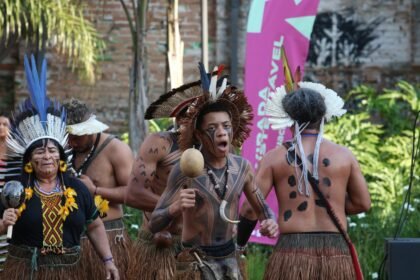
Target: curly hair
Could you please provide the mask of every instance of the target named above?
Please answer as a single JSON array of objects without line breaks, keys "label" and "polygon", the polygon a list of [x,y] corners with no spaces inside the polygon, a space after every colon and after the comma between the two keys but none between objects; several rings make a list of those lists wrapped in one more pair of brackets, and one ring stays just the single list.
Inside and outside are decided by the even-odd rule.
[{"label": "curly hair", "polygon": [[84,103],[76,98],[72,98],[71,100],[63,104],[66,110],[67,114],[67,125],[71,125],[83,122],[87,119],[88,119],[92,112],[88,106]]},{"label": "curly hair", "polygon": [[319,128],[320,121],[326,112],[326,106],[323,97],[317,92],[313,90],[306,88],[300,88],[295,91],[286,95],[282,102],[284,108],[287,114],[300,125],[304,123],[309,123],[308,128]]}]

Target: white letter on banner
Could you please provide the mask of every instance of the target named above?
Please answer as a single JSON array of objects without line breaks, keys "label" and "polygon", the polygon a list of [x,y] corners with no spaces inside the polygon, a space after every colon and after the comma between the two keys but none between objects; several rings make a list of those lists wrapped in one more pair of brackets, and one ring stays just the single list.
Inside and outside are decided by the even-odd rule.
[{"label": "white letter on banner", "polygon": [[268,96],[269,90],[269,89],[270,88],[266,87],[264,88],[261,90],[260,90],[258,94],[260,98],[264,100],[265,101],[266,101]]}]

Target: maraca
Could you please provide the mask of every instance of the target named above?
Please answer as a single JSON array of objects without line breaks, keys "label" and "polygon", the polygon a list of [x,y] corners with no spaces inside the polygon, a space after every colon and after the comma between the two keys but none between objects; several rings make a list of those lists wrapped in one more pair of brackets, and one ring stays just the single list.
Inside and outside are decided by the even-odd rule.
[{"label": "maraca", "polygon": [[[189,178],[193,178],[198,176],[202,173],[204,166],[204,159],[200,151],[191,147],[190,149],[185,150],[181,156],[180,161],[180,168],[182,173]],[[161,248],[165,248],[171,246],[172,242],[172,235],[167,231],[160,231],[162,232],[155,233],[153,239],[157,247]]]},{"label": "maraca", "polygon": [[[18,181],[13,180],[11,181],[10,181],[5,184],[1,193],[1,201],[4,207],[7,208],[17,208],[24,202],[25,198],[25,191],[23,185]],[[7,232],[7,238],[10,239],[12,238],[12,234],[13,226],[9,224]]]},{"label": "maraca", "polygon": [[198,150],[194,148],[190,148],[186,150],[185,150],[181,156],[180,163],[180,168],[182,173],[186,176],[190,178],[193,178],[199,176],[202,172],[204,168],[204,159],[202,153]]}]

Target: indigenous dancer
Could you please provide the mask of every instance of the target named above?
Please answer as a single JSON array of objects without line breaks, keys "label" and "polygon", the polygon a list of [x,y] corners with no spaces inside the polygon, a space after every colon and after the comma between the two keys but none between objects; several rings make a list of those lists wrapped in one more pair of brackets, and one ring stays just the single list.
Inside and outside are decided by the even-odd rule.
[{"label": "indigenous dancer", "polygon": [[[141,275],[143,279],[151,279],[168,280],[173,279],[175,271],[175,255],[180,249],[180,236],[182,225],[179,220],[173,221],[170,227],[164,231],[153,235],[150,231],[149,226],[150,216],[166,186],[168,176],[172,168],[179,160],[181,153],[178,146],[179,126],[172,130],[150,134],[141,145],[130,177],[127,198],[127,204],[143,211],[143,223],[134,247],[134,252],[131,258],[130,275]],[[184,114],[187,106],[192,99],[202,94],[200,81],[196,81],[177,88],[163,95],[149,106],[145,115],[145,119],[174,117],[177,124]]]},{"label": "indigenous dancer", "polygon": [[[6,114],[0,113],[0,170],[3,170],[5,164],[3,160],[6,158],[7,145],[6,144],[6,139],[9,133],[9,129],[10,123],[9,118],[5,115]],[[7,253],[7,244],[8,246],[6,235],[0,235],[0,275],[1,277],[1,273],[3,265],[5,261]],[[0,176],[0,194],[4,184],[4,180],[5,179]]]},{"label": "indigenous dancer", "polygon": [[[294,137],[291,141],[268,152],[262,159],[256,176],[257,184],[266,196],[274,185],[279,207],[279,217],[278,221],[281,233],[276,246],[265,271],[265,279],[362,279],[356,253],[346,232],[346,214],[355,214],[367,211],[370,207],[370,198],[365,180],[354,155],[346,148],[323,138],[324,122],[335,116],[339,117],[345,113],[343,100],[333,91],[320,84],[298,81],[300,75],[296,75],[296,82],[290,79],[272,95],[267,104],[267,113],[274,129],[283,129],[290,126]],[[251,208],[245,203],[242,209],[243,216],[239,228],[238,244],[245,244],[255,224]],[[287,66],[285,77],[291,77]]]},{"label": "indigenous dancer", "polygon": [[[72,99],[64,105],[68,111],[67,130],[69,134],[69,144],[73,150],[73,158],[72,163],[76,174],[85,184],[94,197],[96,205],[101,214],[114,258],[115,263],[119,270],[122,279],[130,279],[127,272],[131,242],[122,220],[123,214],[122,206],[133,161],[133,156],[129,146],[117,139],[112,135],[102,132],[109,127],[97,120],[90,110],[87,105],[76,99]],[[99,279],[104,279],[105,275],[100,269],[101,260],[96,255],[92,246],[86,238],[82,238],[82,264],[87,271]]]},{"label": "indigenous dancer", "polygon": [[79,180],[70,176],[67,166],[67,154],[65,149],[67,144],[66,122],[66,114],[64,108],[56,101],[50,101],[46,96],[46,61],[43,60],[41,72],[38,76],[34,56],[30,64],[26,56],[24,63],[30,97],[15,112],[10,135],[7,140],[8,154],[5,171],[6,180],[13,178],[19,180],[25,188],[25,196],[23,204],[17,209],[10,208],[6,209],[0,204],[0,213],[3,218],[0,222],[0,232],[4,232],[9,225],[14,225],[13,234],[8,251],[8,255],[3,272],[7,279],[87,279],[92,276],[84,271],[80,262],[80,235],[86,230],[89,238],[94,245],[98,255],[102,260],[99,268],[107,278],[119,279],[118,271],[114,263],[107,239],[103,223],[99,217],[93,200],[83,183]]},{"label": "indigenous dancer", "polygon": [[234,222],[230,219],[237,216],[240,195],[243,191],[247,198],[255,208],[262,223],[261,233],[268,236],[273,237],[277,235],[277,225],[272,212],[265,202],[255,183],[254,177],[250,163],[246,160],[229,152],[231,143],[238,148],[249,134],[248,126],[252,118],[251,108],[242,92],[232,86],[226,87],[226,79],[217,92],[216,81],[218,77],[213,76],[210,82],[205,74],[204,67],[200,65],[203,94],[196,98],[188,107],[185,118],[183,118],[179,141],[182,151],[196,144],[200,144],[206,166],[197,178],[191,179],[182,174],[179,162],[174,166],[168,178],[168,185],[161,197],[149,223],[152,232],[157,232],[170,226],[173,220],[182,217],[183,221],[182,234],[183,251],[177,256],[177,266],[176,279],[194,279],[199,273],[203,279],[241,279],[235,253],[235,245],[232,239]]}]

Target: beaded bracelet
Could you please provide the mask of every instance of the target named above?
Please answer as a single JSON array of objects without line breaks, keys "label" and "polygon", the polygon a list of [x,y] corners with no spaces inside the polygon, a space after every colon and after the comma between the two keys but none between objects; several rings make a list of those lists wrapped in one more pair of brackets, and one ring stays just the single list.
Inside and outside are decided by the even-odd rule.
[{"label": "beaded bracelet", "polygon": [[102,259],[104,264],[105,264],[109,262],[113,262],[113,257],[111,256],[109,257],[107,257]]}]

